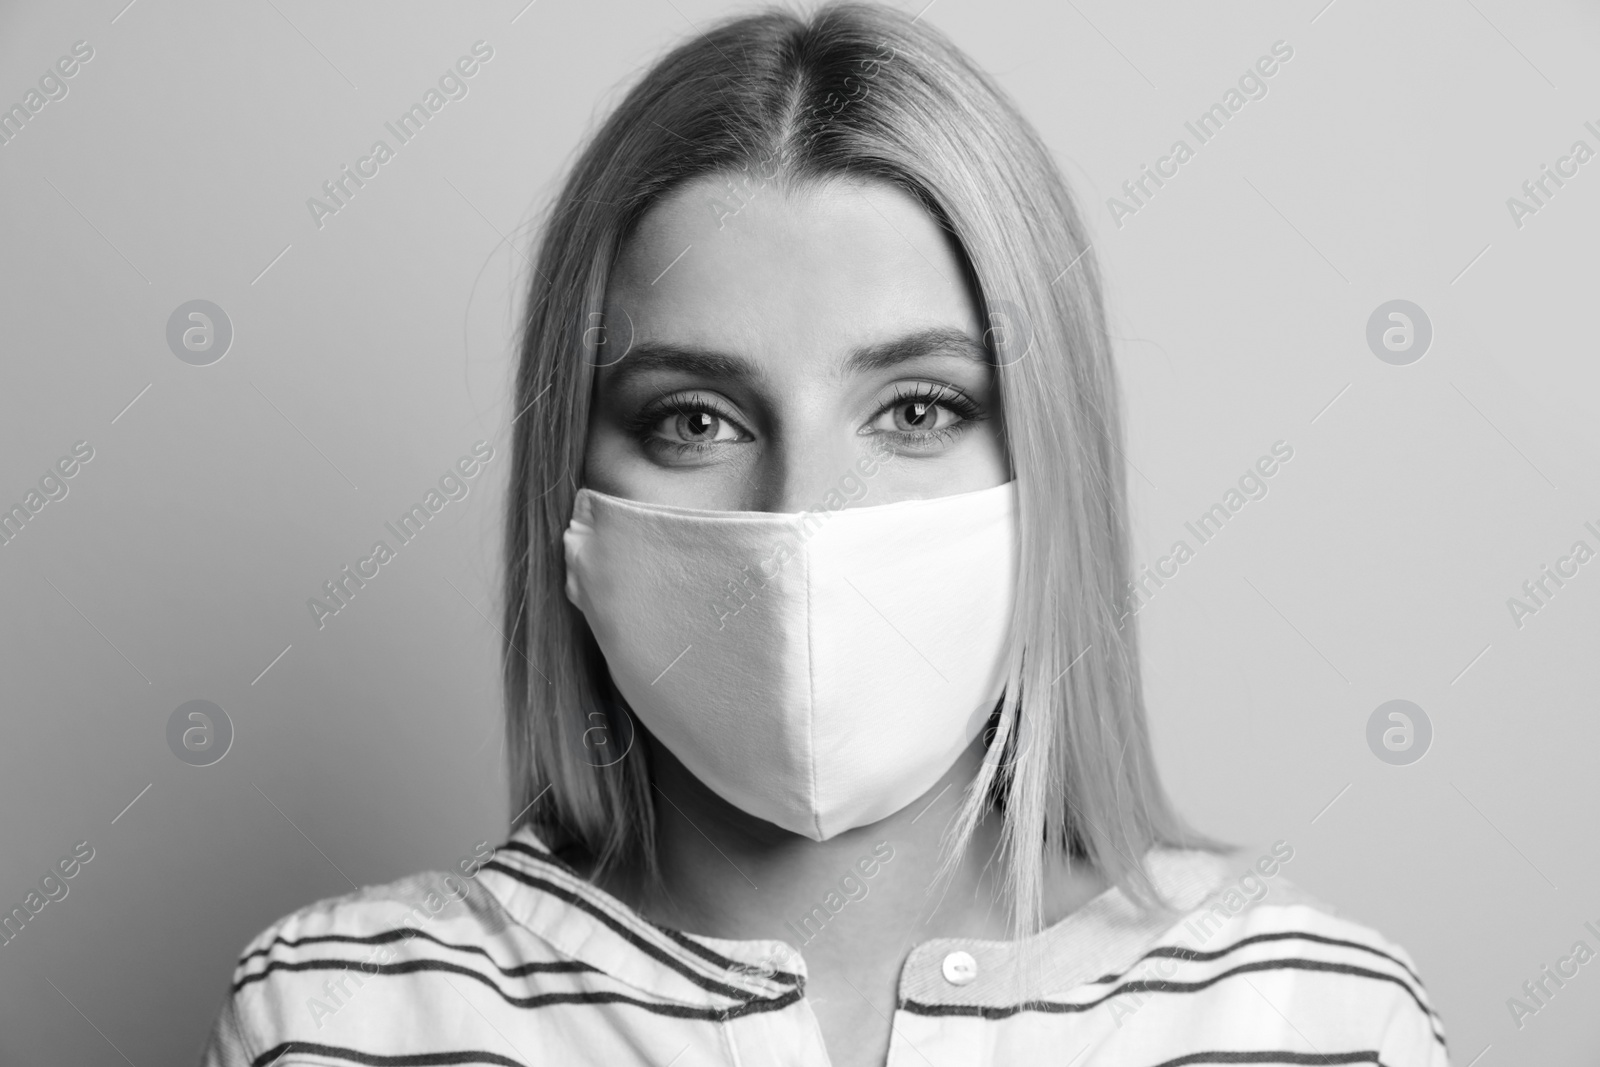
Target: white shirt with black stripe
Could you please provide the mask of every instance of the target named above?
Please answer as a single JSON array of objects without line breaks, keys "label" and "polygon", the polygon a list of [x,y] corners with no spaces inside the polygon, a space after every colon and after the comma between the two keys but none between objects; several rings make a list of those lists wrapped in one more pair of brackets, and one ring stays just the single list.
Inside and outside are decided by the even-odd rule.
[{"label": "white shirt with black stripe", "polygon": [[[798,949],[781,941],[736,941],[686,934],[655,925],[563,864],[523,827],[470,877],[433,872],[315,904],[285,918],[255,938],[242,958],[204,1057],[204,1067],[491,1064],[518,1067],[547,1064],[799,1067],[828,1064],[818,1024],[804,995],[806,966]],[[1259,867],[1201,852],[1157,849],[1147,857],[1151,877],[1183,914],[1179,920],[1143,915],[1114,887],[1031,939],[1025,967],[1016,942],[935,939],[913,948],[901,972],[887,1067],[963,1067],[1046,1063],[1074,1067],[1178,1067],[1191,1064],[1367,1064],[1385,1067],[1448,1067],[1443,1034],[1410,959],[1402,949],[1293,889],[1266,855]]]}]

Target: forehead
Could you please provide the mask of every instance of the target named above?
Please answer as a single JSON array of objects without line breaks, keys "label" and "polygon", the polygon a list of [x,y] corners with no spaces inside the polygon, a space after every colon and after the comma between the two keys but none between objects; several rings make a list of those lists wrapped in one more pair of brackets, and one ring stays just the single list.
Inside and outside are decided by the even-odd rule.
[{"label": "forehead", "polygon": [[680,186],[647,213],[624,248],[607,294],[608,322],[624,311],[637,339],[736,351],[750,358],[789,359],[838,351],[936,325],[978,334],[977,313],[955,243],[913,196],[890,183],[843,180],[802,182],[789,187],[708,176]]}]

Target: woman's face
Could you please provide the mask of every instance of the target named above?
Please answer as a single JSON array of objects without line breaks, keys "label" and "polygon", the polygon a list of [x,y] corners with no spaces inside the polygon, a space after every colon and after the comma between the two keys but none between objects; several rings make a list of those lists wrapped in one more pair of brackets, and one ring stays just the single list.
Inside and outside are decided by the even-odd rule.
[{"label": "woman's face", "polygon": [[646,502],[708,509],[798,512],[816,507],[830,490],[862,506],[981,490],[1008,481],[998,393],[975,306],[949,238],[910,195],[886,183],[832,182],[781,192],[776,184],[742,186],[743,207],[724,181],[708,177],[681,187],[650,210],[623,251],[607,293],[595,399],[588,434],[585,485],[605,493]]}]

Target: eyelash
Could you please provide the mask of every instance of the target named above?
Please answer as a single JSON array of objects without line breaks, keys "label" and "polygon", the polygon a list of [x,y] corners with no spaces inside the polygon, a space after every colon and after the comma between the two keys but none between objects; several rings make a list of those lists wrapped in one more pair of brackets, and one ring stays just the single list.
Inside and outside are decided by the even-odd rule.
[{"label": "eyelash", "polygon": [[[985,417],[980,404],[949,384],[919,383],[909,389],[896,384],[894,396],[873,414],[871,422],[904,403],[921,402],[943,406],[958,415],[961,421],[943,428],[925,431],[881,431],[915,447],[952,440]],[[675,415],[688,416],[706,412],[745,431],[741,425],[713,401],[697,393],[669,397],[646,406],[629,420],[629,431],[642,443],[671,451],[679,455],[700,455],[716,447],[712,442],[695,443],[667,440],[655,434],[654,429],[664,418]]]},{"label": "eyelash", "polygon": [[933,386],[927,383],[919,383],[909,391],[903,391],[897,384],[894,398],[873,415],[874,419],[904,403],[923,402],[946,407],[960,417],[961,421],[944,428],[925,431],[888,431],[903,441],[919,445],[935,442],[948,442],[964,432],[984,417],[981,407],[973,400],[952,386],[946,385]]},{"label": "eyelash", "polygon": [[629,430],[640,442],[657,448],[668,449],[679,455],[702,454],[716,446],[712,443],[683,442],[667,440],[654,433],[654,428],[665,418],[675,415],[687,416],[699,413],[709,413],[736,426],[737,422],[713,402],[697,393],[673,396],[648,405],[629,419]]}]

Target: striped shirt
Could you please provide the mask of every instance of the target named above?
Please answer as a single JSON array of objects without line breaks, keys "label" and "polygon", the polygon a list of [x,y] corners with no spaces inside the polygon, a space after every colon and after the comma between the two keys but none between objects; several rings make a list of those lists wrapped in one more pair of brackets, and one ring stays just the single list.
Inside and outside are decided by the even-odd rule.
[{"label": "striped shirt", "polygon": [[[817,1020],[805,996],[806,965],[798,949],[782,941],[737,941],[687,934],[654,924],[553,857],[525,827],[465,876],[432,872],[312,905],[276,923],[247,946],[204,1056],[205,1067],[318,1065],[573,1064],[775,1067],[828,1064]],[[1050,1063],[1073,1067],[1178,1067],[1190,1064],[1368,1064],[1389,1067],[1448,1067],[1441,1026],[1407,953],[1369,929],[1341,918],[1288,884],[1268,855],[1252,864],[1199,852],[1156,849],[1147,858],[1154,883],[1179,907],[1178,918],[1143,915],[1114,887],[1023,944],[969,939],[934,939],[915,946],[902,966],[888,1067],[954,1067]]]}]

